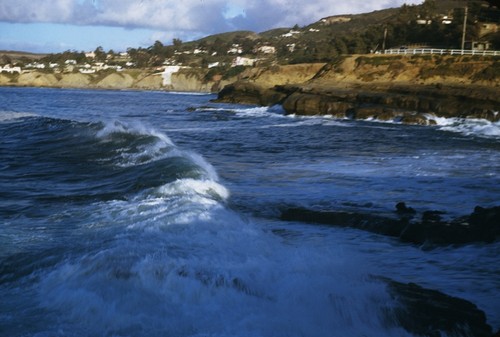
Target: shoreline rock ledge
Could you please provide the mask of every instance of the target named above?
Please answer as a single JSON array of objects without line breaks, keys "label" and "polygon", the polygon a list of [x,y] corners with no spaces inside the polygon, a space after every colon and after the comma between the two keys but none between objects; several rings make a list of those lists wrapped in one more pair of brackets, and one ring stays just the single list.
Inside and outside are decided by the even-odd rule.
[{"label": "shoreline rock ledge", "polygon": [[309,83],[296,85],[277,85],[272,88],[266,88],[250,82],[240,81],[228,85],[219,92],[216,101],[228,103],[251,104],[266,106],[281,104],[286,114],[307,115],[330,115],[334,117],[345,119],[374,119],[382,121],[393,121],[411,124],[429,125],[435,123],[434,118],[438,117],[475,118],[483,119],[493,122],[500,121],[500,97],[498,93],[498,88],[480,87],[429,85],[414,86],[406,85],[362,85],[338,86],[334,85]]},{"label": "shoreline rock ledge", "polygon": [[244,77],[237,82],[224,87],[219,93],[216,101],[222,102],[254,104],[267,106],[281,104],[287,114],[308,115],[330,115],[338,118],[359,119],[372,119],[424,125],[434,124],[436,117],[478,118],[496,122],[500,120],[500,71],[499,62],[495,58],[479,57],[436,56],[424,55],[418,56],[352,55],[342,57],[322,66],[312,77],[301,82],[285,81],[285,77],[279,75],[273,86],[268,83],[259,82],[258,78]]}]

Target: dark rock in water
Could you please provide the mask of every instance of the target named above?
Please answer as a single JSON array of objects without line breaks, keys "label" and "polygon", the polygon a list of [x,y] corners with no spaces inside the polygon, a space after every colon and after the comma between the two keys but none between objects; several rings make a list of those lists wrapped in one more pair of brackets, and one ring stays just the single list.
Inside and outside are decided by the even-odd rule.
[{"label": "dark rock in water", "polygon": [[422,215],[422,222],[441,222],[441,215],[445,213],[444,212],[438,211],[424,211]]},{"label": "dark rock in water", "polygon": [[486,323],[486,315],[472,303],[462,299],[449,296],[438,291],[423,288],[417,284],[411,283],[407,284],[384,279],[388,283],[389,292],[400,305],[390,309],[391,315],[395,321],[394,324],[402,327],[409,332],[416,335],[433,337],[450,336],[492,337],[492,328]]},{"label": "dark rock in water", "polygon": [[281,219],[288,221],[297,221],[318,223],[338,226],[343,227],[349,227],[361,229],[380,234],[396,237],[398,237],[401,232],[407,225],[407,219],[392,219],[385,217],[367,214],[350,212],[322,211],[311,210],[298,207],[283,210],[281,214]]},{"label": "dark rock in water", "polygon": [[282,210],[281,219],[287,221],[296,221],[316,223],[361,229],[375,233],[399,238],[399,241],[416,244],[444,245],[457,244],[466,244],[476,242],[492,243],[500,236],[500,206],[489,208],[476,207],[471,215],[458,218],[451,221],[443,221],[441,216],[444,212],[436,211],[427,211],[423,213],[421,221],[410,221],[416,211],[402,202],[396,205],[397,213],[401,217],[397,219],[386,216],[382,216],[363,213],[336,211],[314,210],[298,207]]},{"label": "dark rock in water", "polygon": [[468,218],[468,222],[471,228],[473,234],[478,240],[488,242],[493,242],[500,234],[500,206],[489,208],[485,208],[477,206],[472,214]]},{"label": "dark rock in water", "polygon": [[406,206],[406,203],[402,202],[400,202],[396,204],[396,209],[399,215],[400,214],[415,214],[416,212],[413,208],[409,207]]}]

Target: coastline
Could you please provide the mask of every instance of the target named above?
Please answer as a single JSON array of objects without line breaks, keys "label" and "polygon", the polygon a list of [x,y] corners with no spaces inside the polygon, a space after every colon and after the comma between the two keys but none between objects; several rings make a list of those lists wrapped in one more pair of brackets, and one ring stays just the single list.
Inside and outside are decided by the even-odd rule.
[{"label": "coastline", "polygon": [[310,80],[303,83],[278,85],[271,87],[265,87],[251,81],[241,81],[225,88],[220,92],[217,101],[222,102],[268,105],[282,104],[286,114],[305,115],[331,115],[338,118],[359,119],[369,119],[427,125],[435,124],[435,118],[478,118],[497,123],[500,119],[500,98],[498,94],[500,87],[500,62],[493,58],[448,57],[442,56],[424,57],[382,56],[372,55],[370,56],[352,56],[340,58],[335,62],[326,65]]},{"label": "coastline", "polygon": [[19,74],[0,74],[0,86],[99,89],[163,90],[168,91],[218,93],[217,102],[248,104],[267,106],[281,104],[287,114],[304,115],[330,115],[337,118],[358,119],[367,119],[425,125],[435,124],[436,118],[477,118],[495,122],[500,121],[500,62],[493,57],[439,56],[421,55],[417,56],[381,55],[352,55],[340,57],[330,63],[302,64],[262,67],[250,67],[238,75],[228,78],[218,75],[207,78],[208,69],[194,68],[182,68],[177,71],[168,73],[168,82],[163,72],[149,69],[134,69],[121,72],[105,72],[92,74],[70,73],[51,73],[36,71]]}]

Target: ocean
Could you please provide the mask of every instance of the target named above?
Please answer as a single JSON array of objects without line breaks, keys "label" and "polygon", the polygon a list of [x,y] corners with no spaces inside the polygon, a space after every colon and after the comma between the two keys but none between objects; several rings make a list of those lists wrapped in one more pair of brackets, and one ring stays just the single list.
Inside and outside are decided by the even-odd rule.
[{"label": "ocean", "polygon": [[289,207],[385,214],[391,214],[400,200],[418,211],[441,210],[448,219],[472,213],[475,206],[498,207],[500,192],[500,124],[481,120],[441,119],[435,127],[371,121],[340,120],[329,117],[286,116],[280,107],[261,107],[213,103],[214,95],[159,92],[84,90],[0,87],[0,336],[384,336],[413,336],[396,324],[388,324],[387,309],[397,304],[378,275],[403,283],[412,283],[470,301],[484,311],[494,332],[500,329],[500,242],[426,248],[361,230],[281,220],[280,211]]}]

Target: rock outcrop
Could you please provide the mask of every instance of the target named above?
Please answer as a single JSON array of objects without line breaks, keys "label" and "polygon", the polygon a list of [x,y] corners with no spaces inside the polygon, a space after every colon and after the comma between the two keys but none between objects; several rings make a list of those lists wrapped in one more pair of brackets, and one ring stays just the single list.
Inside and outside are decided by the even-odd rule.
[{"label": "rock outcrop", "polygon": [[424,288],[414,283],[403,283],[390,280],[386,278],[381,278],[388,283],[388,290],[398,304],[395,308],[390,308],[389,311],[394,321],[388,323],[397,326],[401,326],[407,331],[418,336],[438,337],[445,336],[459,336],[490,337],[493,335],[492,328],[486,323],[486,315],[472,303],[462,299],[450,296],[438,291]]},{"label": "rock outcrop", "polygon": [[246,81],[239,81],[225,86],[218,94],[217,102],[260,105],[265,106],[270,106],[281,103],[287,97],[286,93],[271,89],[266,88]]},{"label": "rock outcrop", "polygon": [[279,90],[292,93],[283,100],[283,107],[287,113],[302,115],[332,115],[339,118],[360,119],[375,119],[383,121],[395,121],[413,124],[433,124],[433,117],[481,118],[496,122],[500,120],[500,115],[497,110],[500,105],[497,88],[481,87],[470,88],[460,87],[422,86],[415,87],[390,85],[384,86],[367,86],[347,88],[333,88],[325,86],[316,86],[312,84],[302,86],[289,89],[275,88]]},{"label": "rock outcrop", "polygon": [[168,90],[176,91],[219,92],[217,101],[223,102],[265,105],[283,104],[285,113],[303,115],[330,115],[340,118],[392,121],[413,124],[434,124],[437,117],[481,118],[496,122],[500,120],[500,96],[497,91],[500,86],[500,64],[495,57],[437,56],[416,56],[354,55],[339,58],[328,64],[317,63],[313,64],[276,65],[264,67],[251,67],[236,75],[222,74],[211,74],[210,69],[173,67],[168,74],[168,84],[161,75],[166,73],[149,70],[126,70],[122,72],[99,72],[94,74],[64,73],[54,74],[36,71],[15,75],[0,74],[0,85],[114,89]]},{"label": "rock outcrop", "polygon": [[351,227],[397,238],[403,242],[421,245],[426,244],[428,248],[437,245],[457,245],[478,242],[491,243],[500,238],[500,206],[490,208],[476,207],[471,214],[448,221],[442,220],[440,211],[426,211],[422,213],[420,220],[414,220],[415,214],[410,207],[403,206],[399,203],[396,208],[396,216],[392,217],[363,213],[307,209],[300,207],[292,207],[281,211],[281,220],[317,223],[343,227]]},{"label": "rock outcrop", "polygon": [[373,119],[385,121],[394,121],[412,124],[434,124],[436,117],[482,118],[492,121],[500,121],[500,97],[497,92],[500,85],[500,69],[496,60],[492,58],[480,58],[424,56],[413,57],[373,55],[344,57],[324,66],[314,77],[305,82],[286,82],[270,87],[250,79],[243,79],[251,84],[256,84],[261,87],[249,96],[250,88],[242,84],[220,92],[218,100],[222,102],[234,102],[267,105],[274,102],[266,99],[259,100],[255,95],[262,91],[267,96],[279,95],[286,113],[301,115],[331,115],[339,118],[360,119]]}]

